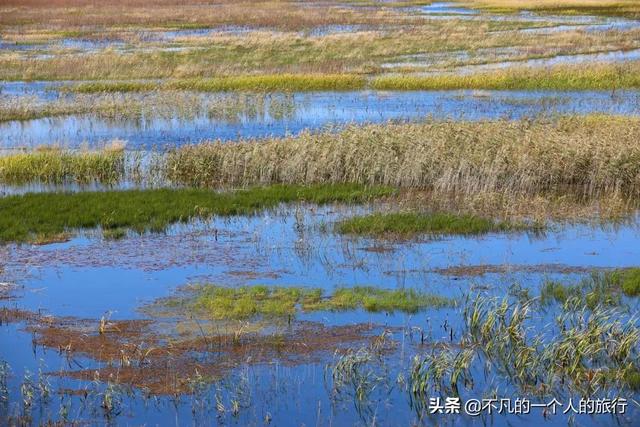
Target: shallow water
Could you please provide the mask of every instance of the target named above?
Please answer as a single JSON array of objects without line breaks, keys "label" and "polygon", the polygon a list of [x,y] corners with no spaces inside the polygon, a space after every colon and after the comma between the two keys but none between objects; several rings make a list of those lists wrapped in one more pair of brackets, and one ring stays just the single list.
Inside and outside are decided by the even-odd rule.
[{"label": "shallow water", "polygon": [[[327,92],[256,95],[256,102],[239,109],[212,115],[204,108],[186,116],[178,110],[173,114],[164,110],[161,115],[137,116],[133,118],[106,119],[90,115],[45,118],[20,122],[15,121],[0,123],[0,144],[5,148],[29,146],[56,143],[72,147],[85,143],[96,145],[114,139],[124,140],[130,148],[175,145],[204,140],[275,137],[298,133],[304,130],[321,130],[331,126],[335,128],[352,123],[377,123],[392,120],[419,120],[429,117],[439,119],[470,120],[531,117],[540,115],[601,113],[635,115],[639,113],[640,94],[634,91],[599,92],[507,91],[438,91],[392,92],[363,91],[359,92]],[[7,84],[3,90],[7,93],[35,94],[45,99],[54,99],[59,95],[55,92],[42,92],[49,84],[37,83]],[[199,94],[202,103],[220,96],[236,96],[227,94]],[[257,111],[254,105],[263,105]]]},{"label": "shallow water", "polygon": [[[512,234],[508,235],[491,234],[478,238],[447,238],[409,242],[388,242],[363,238],[342,238],[319,226],[351,215],[366,212],[368,208],[322,207],[284,207],[252,217],[217,219],[209,223],[173,227],[167,235],[134,236],[121,241],[106,241],[91,233],[68,242],[44,246],[2,246],[3,279],[22,285],[15,300],[0,301],[0,306],[13,307],[54,315],[98,320],[103,316],[112,321],[146,318],[141,306],[167,296],[186,283],[207,282],[229,285],[262,284],[320,287],[330,293],[338,286],[370,285],[385,288],[413,288],[459,299],[480,289],[490,295],[503,296],[514,282],[535,293],[545,279],[554,278],[574,282],[591,269],[634,266],[640,256],[637,240],[640,232],[636,225],[602,228],[583,225],[553,228],[545,235]],[[247,360],[227,372],[214,383],[227,410],[216,415],[213,389],[203,410],[193,413],[195,396],[184,395],[176,402],[169,397],[153,398],[153,405],[138,392],[123,397],[122,413],[114,418],[119,423],[144,421],[183,425],[194,417],[204,417],[214,424],[225,420],[242,425],[260,423],[267,414],[279,425],[308,425],[332,419],[335,424],[368,424],[375,415],[381,425],[406,424],[416,420],[402,387],[380,384],[384,398],[374,393],[363,409],[347,396],[333,398],[325,365],[333,361],[332,351],[296,363],[284,362],[275,355],[271,362],[255,364]],[[449,340],[449,324],[458,334],[459,316],[454,309],[429,309],[418,315],[354,312],[303,314],[299,320],[336,326],[368,322],[389,330],[390,337],[399,343],[388,362],[388,380],[393,384],[398,373],[407,372],[413,355],[420,352],[420,329],[433,341]],[[20,413],[17,398],[25,371],[50,373],[105,368],[104,364],[78,354],[69,359],[62,353],[32,343],[32,336],[21,322],[0,326],[0,359],[9,362],[12,372],[8,382],[10,398],[9,413]],[[105,392],[103,383],[48,377],[52,388],[88,389],[99,403]],[[467,275],[447,267],[494,266],[504,272]],[[78,398],[70,398],[75,415],[85,419],[102,419],[103,413],[81,412],[82,404]],[[245,392],[250,397],[235,416],[227,408]],[[473,418],[440,416],[437,420],[457,425],[473,423]],[[494,425],[520,424],[515,417],[495,416]],[[607,417],[579,417],[582,425],[600,425]],[[564,425],[567,417],[560,415],[549,418],[550,425]],[[55,419],[59,404],[56,396],[48,406]],[[622,425],[632,425],[628,418],[621,418]],[[204,367],[216,360],[201,359]],[[543,319],[553,319],[551,311]],[[480,380],[482,372],[474,372]]]}]

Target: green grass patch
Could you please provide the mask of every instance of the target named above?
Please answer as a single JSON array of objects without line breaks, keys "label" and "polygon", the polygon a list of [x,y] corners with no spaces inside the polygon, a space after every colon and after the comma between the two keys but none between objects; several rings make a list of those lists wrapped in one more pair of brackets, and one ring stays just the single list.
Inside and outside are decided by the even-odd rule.
[{"label": "green grass patch", "polygon": [[79,151],[75,152],[54,148],[43,148],[30,152],[18,153],[0,157],[0,182],[7,184],[13,184],[18,185],[32,182],[51,183],[61,183],[70,182],[83,183],[98,182],[108,184],[115,183],[121,180],[125,172],[125,151],[117,146],[99,151]]},{"label": "green grass patch", "polygon": [[63,90],[80,93],[107,93],[142,92],[155,90],[160,87],[160,83],[148,82],[126,81],[109,81],[103,82],[98,81],[94,82],[79,83],[75,85],[63,87]]},{"label": "green grass patch", "polygon": [[626,271],[622,273],[620,279],[623,292],[628,296],[640,296],[640,268],[635,268]]},{"label": "green grass patch", "polygon": [[470,89],[503,90],[603,90],[640,88],[640,61],[623,64],[598,64],[591,66],[560,65],[551,68],[543,67],[524,67],[469,74],[444,74],[429,76],[420,76],[402,75],[377,77],[371,83],[371,88],[379,90],[447,90]]},{"label": "green grass patch", "polygon": [[85,93],[139,92],[157,90],[187,90],[205,92],[246,91],[263,92],[282,91],[287,92],[359,90],[366,88],[366,80],[363,76],[344,74],[284,74],[280,75],[265,75],[207,78],[181,79],[169,80],[165,82],[117,82],[89,82],[65,87],[69,91]]},{"label": "green grass patch", "polygon": [[477,235],[492,232],[519,231],[532,228],[525,225],[508,222],[497,221],[472,215],[458,215],[447,213],[377,213],[352,218],[336,223],[336,231],[342,234],[377,236],[397,236],[404,237],[421,234],[444,235]]},{"label": "green grass patch", "polygon": [[100,227],[104,230],[131,230],[138,233],[151,232],[164,232],[169,225],[198,218],[206,219],[214,215],[228,216],[252,214],[260,210],[275,207],[281,203],[304,201],[319,204],[335,202],[356,203],[392,194],[393,190],[388,187],[366,187],[358,185],[345,184],[341,185],[290,186],[281,185],[223,192],[195,189],[167,189],[66,193],[36,193],[0,198],[0,242],[25,242],[70,231]]},{"label": "green grass patch", "polygon": [[412,289],[402,290],[388,290],[372,287],[355,287],[353,288],[343,288],[337,289],[333,295],[320,306],[328,308],[332,310],[351,310],[361,308],[371,312],[390,311],[388,312],[399,311],[410,313],[414,313],[428,307],[445,307],[454,305],[454,301],[448,298],[416,291]]},{"label": "green grass patch", "polygon": [[282,317],[293,316],[299,311],[343,311],[361,309],[371,312],[390,312],[399,311],[413,313],[429,307],[445,307],[455,305],[455,300],[411,290],[389,290],[372,287],[338,288],[333,295],[325,297],[321,289],[298,287],[273,287],[258,285],[233,288],[207,284],[195,287],[195,296],[189,304],[197,311],[207,316],[218,320],[241,319],[251,319],[261,317]]}]

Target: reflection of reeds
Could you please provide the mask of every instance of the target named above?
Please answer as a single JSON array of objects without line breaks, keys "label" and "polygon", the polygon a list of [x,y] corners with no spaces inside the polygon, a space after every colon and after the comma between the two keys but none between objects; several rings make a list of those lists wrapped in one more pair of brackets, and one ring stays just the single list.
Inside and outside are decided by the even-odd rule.
[{"label": "reflection of reeds", "polygon": [[185,91],[168,90],[163,92],[123,93],[106,90],[99,93],[86,94],[82,93],[50,101],[42,101],[35,97],[7,97],[0,102],[0,121],[23,121],[49,117],[89,114],[102,119],[118,123],[123,120],[138,121],[159,119],[168,120],[194,120],[207,117],[211,119],[236,122],[246,118],[253,119],[269,116],[279,120],[294,117],[296,106],[293,94],[229,93],[202,94]]},{"label": "reflection of reeds", "polygon": [[170,151],[167,157],[167,176],[177,183],[197,186],[246,185],[281,183],[311,184],[320,182],[374,184],[431,189],[437,192],[476,195],[484,193],[504,193],[513,197],[546,193],[569,194],[585,198],[607,195],[636,196],[640,193],[640,148],[637,143],[640,132],[640,119],[605,116],[591,116],[532,121],[430,122],[418,124],[392,124],[349,127],[340,133],[305,134],[290,138],[230,143],[215,142],[186,146]]}]

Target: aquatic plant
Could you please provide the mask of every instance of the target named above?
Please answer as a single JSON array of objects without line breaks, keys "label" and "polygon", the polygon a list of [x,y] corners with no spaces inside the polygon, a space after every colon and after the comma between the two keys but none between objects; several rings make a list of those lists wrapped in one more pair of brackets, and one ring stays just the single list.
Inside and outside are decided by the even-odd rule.
[{"label": "aquatic plant", "polygon": [[618,270],[592,273],[589,277],[582,279],[579,283],[571,284],[566,284],[555,281],[546,281],[541,288],[540,300],[541,304],[547,305],[554,301],[564,305],[565,309],[581,309],[585,307],[593,309],[599,306],[606,307],[619,306],[622,302],[621,295],[631,297],[638,296],[638,268]]},{"label": "aquatic plant", "polygon": [[467,349],[456,351],[449,349],[444,349],[427,355],[423,357],[415,356],[412,363],[411,372],[409,379],[409,384],[412,398],[422,400],[428,398],[433,392],[437,392],[443,395],[452,396],[459,395],[459,388],[461,383],[465,387],[472,387],[473,381],[470,369],[476,355],[472,349]]},{"label": "aquatic plant", "polygon": [[189,221],[196,218],[205,219],[215,215],[226,216],[254,214],[258,211],[276,207],[281,203],[302,202],[321,204],[336,202],[357,203],[393,194],[389,187],[366,187],[358,185],[327,185],[309,186],[276,186],[221,192],[193,189],[167,189],[64,193],[34,193],[0,198],[0,241],[5,242],[45,241],[50,238],[71,232],[99,227],[103,230],[131,230],[138,233],[151,232],[163,232],[171,224]]},{"label": "aquatic plant", "polygon": [[400,213],[378,213],[350,218],[336,223],[336,229],[339,233],[348,234],[378,236],[389,236],[406,237],[419,234],[440,235],[474,235],[492,232],[519,231],[533,229],[527,225],[502,221],[498,222],[492,220],[471,215],[458,215],[447,213],[428,213],[402,212]]},{"label": "aquatic plant", "polygon": [[388,346],[388,334],[385,330],[381,335],[375,338],[370,344],[356,349],[350,347],[344,351],[336,350],[333,362],[327,366],[327,370],[331,375],[331,397],[335,402],[353,400],[357,412],[361,419],[369,425],[375,418],[375,413],[373,409],[373,396],[376,391],[388,393],[392,385],[390,381],[390,370],[384,357],[384,353]]},{"label": "aquatic plant", "polygon": [[467,334],[463,341],[470,343],[488,359],[499,373],[519,387],[534,390],[544,395],[556,390],[565,388],[587,394],[597,389],[623,387],[633,382],[631,373],[638,369],[637,358],[640,342],[640,330],[637,326],[637,319],[625,317],[621,312],[601,306],[564,311],[556,319],[557,328],[554,332],[536,333],[542,325],[531,325],[531,307],[533,302],[511,304],[505,299],[501,301],[477,297],[463,310]]}]

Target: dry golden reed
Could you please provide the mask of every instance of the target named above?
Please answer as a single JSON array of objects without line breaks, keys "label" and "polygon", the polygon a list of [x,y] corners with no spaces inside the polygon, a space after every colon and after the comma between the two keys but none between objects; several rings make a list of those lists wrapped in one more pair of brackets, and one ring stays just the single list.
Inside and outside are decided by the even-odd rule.
[{"label": "dry golden reed", "polygon": [[381,184],[409,188],[429,189],[437,192],[473,195],[484,193],[502,193],[514,197],[549,193],[566,194],[585,198],[618,195],[622,197],[640,196],[640,119],[611,116],[587,116],[515,121],[453,122],[428,122],[416,124],[394,124],[350,126],[340,132],[306,133],[294,137],[256,141],[211,142],[185,146],[171,151],[167,158],[167,175],[176,183],[208,187],[282,183],[308,184],[328,182],[337,183]]}]

